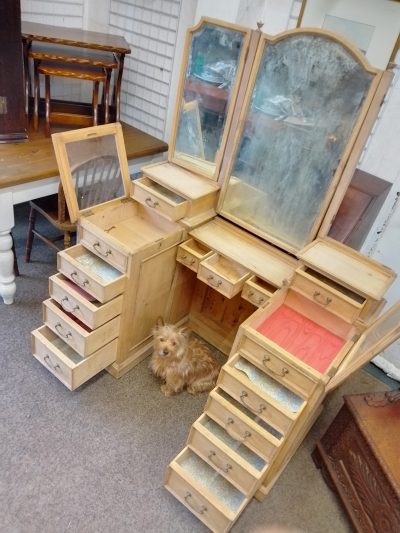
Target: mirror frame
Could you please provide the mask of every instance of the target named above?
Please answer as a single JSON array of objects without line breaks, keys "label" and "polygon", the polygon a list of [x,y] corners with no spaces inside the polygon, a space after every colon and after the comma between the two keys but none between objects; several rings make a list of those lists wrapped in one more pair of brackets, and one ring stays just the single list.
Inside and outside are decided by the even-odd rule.
[{"label": "mirror frame", "polygon": [[[242,26],[207,17],[202,17],[198,23],[187,30],[185,41],[183,59],[181,64],[179,81],[173,117],[173,123],[168,152],[168,160],[175,164],[213,181],[217,181],[229,131],[234,111],[236,101],[244,68],[252,30]],[[182,109],[182,105],[186,76],[190,54],[189,53],[194,34],[207,24],[212,24],[218,27],[233,30],[243,34],[243,44],[239,62],[237,67],[235,84],[233,85],[227,110],[224,128],[222,134],[219,148],[216,153],[215,163],[205,162],[199,159],[198,166],[188,156],[187,160],[175,157],[176,142],[179,125],[179,120]]]},{"label": "mirror frame", "polygon": [[[289,30],[274,36],[262,33],[257,50],[250,79],[247,88],[241,108],[238,120],[238,128],[232,132],[228,142],[232,147],[229,155],[228,164],[223,166],[220,178],[221,190],[217,207],[217,213],[226,219],[286,251],[296,254],[306,244],[315,239],[337,189],[347,164],[376,91],[382,78],[383,72],[371,66],[362,53],[353,45],[339,35],[329,31],[316,28],[298,29]],[[309,233],[306,243],[299,248],[293,246],[243,221],[224,209],[224,203],[237,153],[245,126],[255,85],[258,75],[265,48],[268,44],[277,42],[293,35],[301,35],[304,34],[318,35],[329,38],[345,47],[361,65],[365,71],[374,76],[351,132],[335,172],[331,178],[330,184],[320,205],[319,212]],[[341,186],[338,192],[344,194],[346,187]],[[350,174],[348,181],[352,178]]]}]

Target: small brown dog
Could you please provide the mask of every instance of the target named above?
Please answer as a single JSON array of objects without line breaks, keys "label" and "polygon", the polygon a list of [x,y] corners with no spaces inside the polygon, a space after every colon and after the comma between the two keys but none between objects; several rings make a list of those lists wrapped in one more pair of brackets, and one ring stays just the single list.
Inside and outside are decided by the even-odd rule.
[{"label": "small brown dog", "polygon": [[159,317],[153,330],[154,340],[154,351],[150,360],[149,367],[156,376],[162,378],[165,383],[160,387],[165,396],[169,396],[179,393],[186,387],[189,394],[195,394],[211,390],[215,385],[220,369],[220,364],[215,360],[207,346],[198,340],[190,337],[190,328],[180,328],[164,323],[163,319]]}]

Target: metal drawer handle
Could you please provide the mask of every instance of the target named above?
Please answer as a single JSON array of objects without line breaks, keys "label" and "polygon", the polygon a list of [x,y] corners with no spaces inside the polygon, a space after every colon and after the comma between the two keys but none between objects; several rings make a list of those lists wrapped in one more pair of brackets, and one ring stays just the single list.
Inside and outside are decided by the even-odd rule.
[{"label": "metal drawer handle", "polygon": [[106,249],[106,251],[104,252],[99,241],[98,241],[94,243],[93,242],[93,247],[97,253],[98,253],[104,257],[107,257],[108,255],[112,255],[112,251],[110,249]]},{"label": "metal drawer handle", "polygon": [[282,367],[282,368],[281,372],[277,372],[269,366],[266,364],[271,360],[269,356],[267,355],[265,355],[262,361],[263,365],[268,368],[268,371],[275,375],[279,377],[283,377],[289,373],[289,369],[285,368],[287,367]]},{"label": "metal drawer handle", "polygon": [[61,329],[65,329],[61,323],[60,322],[56,324],[55,323],[55,328],[58,334],[62,337],[67,339],[68,337],[72,337],[72,333],[69,331],[68,330],[66,334],[63,334],[60,330],[59,332],[59,328]]},{"label": "metal drawer handle", "polygon": [[267,407],[263,404],[260,404],[258,409],[252,406],[248,401],[244,399],[248,397],[248,393],[246,391],[242,391],[240,395],[240,399],[243,404],[253,412],[257,414],[261,414],[266,408]]},{"label": "metal drawer handle", "polygon": [[255,294],[254,292],[250,290],[248,293],[249,298],[251,299],[256,303],[260,305],[261,304],[265,301],[265,298],[261,296],[257,299],[255,298],[253,299],[253,296],[255,296]]},{"label": "metal drawer handle", "polygon": [[217,288],[221,286],[222,285],[222,281],[219,279],[215,281],[215,279],[213,275],[209,275],[207,278],[207,280],[211,286],[217,287]]},{"label": "metal drawer handle", "polygon": [[79,285],[80,286],[84,287],[84,286],[89,284],[89,280],[87,279],[82,280],[84,281],[80,281],[79,275],[77,271],[73,271],[72,273],[71,271],[71,277],[75,283]]},{"label": "metal drawer handle", "polygon": [[332,304],[332,298],[329,297],[323,298],[320,292],[316,291],[315,291],[313,295],[313,299],[319,304],[324,306],[328,306],[331,302]]},{"label": "metal drawer handle", "polygon": [[64,310],[71,313],[76,313],[74,312],[80,309],[79,305],[76,304],[74,307],[69,300],[68,296],[64,296],[60,301],[60,303]]},{"label": "metal drawer handle", "polygon": [[207,512],[207,507],[204,505],[203,504],[200,508],[196,508],[196,506],[192,503],[189,501],[192,497],[192,494],[188,491],[187,491],[185,497],[184,495],[184,499],[189,506],[196,512],[201,515]]},{"label": "metal drawer handle", "polygon": [[216,452],[212,450],[209,451],[208,457],[212,463],[213,462],[216,466],[216,467],[226,473],[227,473],[232,469],[232,465],[231,464],[227,463],[226,464],[224,467],[219,465],[218,464],[216,460],[217,456]]},{"label": "metal drawer handle", "polygon": [[196,260],[192,258],[189,261],[187,255],[183,255],[179,257],[185,264],[190,265],[191,265],[195,264]]},{"label": "metal drawer handle", "polygon": [[151,197],[147,197],[145,200],[146,205],[152,208],[156,208],[160,206],[159,202],[152,200],[152,198]]},{"label": "metal drawer handle", "polygon": [[61,368],[60,367],[59,364],[54,365],[51,363],[51,359],[49,355],[47,353],[44,357],[44,360],[47,365],[48,366],[55,371],[56,371]]},{"label": "metal drawer handle", "polygon": [[229,416],[225,425],[225,429],[230,436],[235,440],[238,442],[244,442],[251,437],[251,432],[247,431],[247,430],[243,433],[243,437],[242,437],[234,432],[228,427],[233,424],[234,424],[234,419],[230,418]]}]

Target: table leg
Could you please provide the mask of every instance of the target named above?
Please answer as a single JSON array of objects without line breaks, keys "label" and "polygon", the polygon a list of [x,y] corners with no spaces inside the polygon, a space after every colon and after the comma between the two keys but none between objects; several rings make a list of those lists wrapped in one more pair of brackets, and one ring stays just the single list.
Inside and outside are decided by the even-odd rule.
[{"label": "table leg", "polygon": [[0,295],[3,299],[5,304],[13,304],[16,288],[14,270],[14,255],[12,250],[13,242],[11,234],[11,230],[14,225],[13,198],[11,193],[2,193],[0,196]]},{"label": "table leg", "polygon": [[117,123],[120,119],[120,94],[121,88],[125,54],[124,53],[120,53],[117,58],[118,60],[118,72],[115,78],[115,84],[113,97],[115,109],[115,120]]}]

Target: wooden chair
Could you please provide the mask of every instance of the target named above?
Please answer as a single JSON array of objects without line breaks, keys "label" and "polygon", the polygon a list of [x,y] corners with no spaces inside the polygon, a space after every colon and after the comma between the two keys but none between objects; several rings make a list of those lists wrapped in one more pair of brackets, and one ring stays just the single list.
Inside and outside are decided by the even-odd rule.
[{"label": "wooden chair", "polygon": [[[56,194],[30,201],[30,209],[28,230],[27,241],[25,251],[25,261],[30,263],[33,241],[35,236],[57,251],[63,248],[56,245],[56,242],[63,239],[64,248],[71,246],[72,240],[71,238],[73,233],[76,232],[76,224],[70,221],[64,193],[61,183],[58,189],[58,194]],[[63,233],[54,237],[47,236],[36,228],[36,218],[38,213],[44,217],[50,224]]]}]

